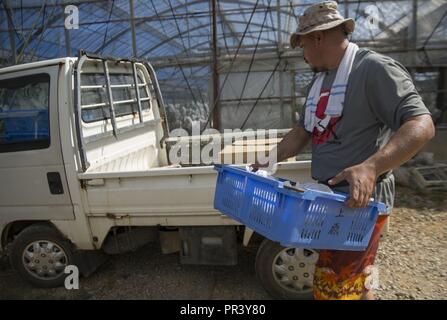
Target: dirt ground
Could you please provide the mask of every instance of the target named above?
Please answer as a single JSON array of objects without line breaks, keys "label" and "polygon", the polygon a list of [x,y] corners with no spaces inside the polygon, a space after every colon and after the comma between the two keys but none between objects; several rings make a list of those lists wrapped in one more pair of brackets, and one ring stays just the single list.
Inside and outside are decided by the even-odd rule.
[{"label": "dirt ground", "polygon": [[380,287],[376,295],[382,299],[447,299],[447,192],[434,192],[426,194],[419,194],[411,190],[398,187],[395,208],[392,214],[389,232],[379,248],[376,264],[379,268],[379,275]]},{"label": "dirt ground", "polygon": [[[213,266],[196,266],[180,265],[178,254],[163,255],[157,245],[151,244],[131,253],[112,257],[89,278],[81,278],[79,290],[69,291],[63,288],[51,289],[36,289],[24,282],[14,273],[6,259],[0,259],[0,299],[228,299],[247,300],[270,299],[257,280],[255,275],[254,266],[256,247],[241,248],[239,252],[239,264],[233,267]],[[404,188],[397,188],[396,207],[393,212],[389,232],[382,241],[376,262],[379,269],[379,288],[376,295],[381,299],[447,299],[447,192],[439,192],[423,195]]]}]

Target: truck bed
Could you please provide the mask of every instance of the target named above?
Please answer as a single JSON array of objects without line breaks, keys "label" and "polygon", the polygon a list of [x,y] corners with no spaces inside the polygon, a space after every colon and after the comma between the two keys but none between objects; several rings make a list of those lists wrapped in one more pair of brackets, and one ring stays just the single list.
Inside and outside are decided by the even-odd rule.
[{"label": "truck bed", "polygon": [[[87,210],[89,217],[105,217],[123,219],[125,224],[138,225],[170,225],[174,226],[185,225],[211,225],[236,224],[233,220],[222,215],[213,208],[213,204],[217,172],[210,166],[200,166],[196,167],[182,167],[178,168],[166,167],[139,171],[111,172],[95,172],[79,174],[79,179],[84,182],[88,206]],[[311,181],[310,172],[310,161],[279,162],[276,176],[302,182]]]}]

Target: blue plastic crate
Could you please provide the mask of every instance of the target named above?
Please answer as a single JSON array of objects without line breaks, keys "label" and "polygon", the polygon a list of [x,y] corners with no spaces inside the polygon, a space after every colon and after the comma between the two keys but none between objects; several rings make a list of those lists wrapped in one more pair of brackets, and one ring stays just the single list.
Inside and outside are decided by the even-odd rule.
[{"label": "blue plastic crate", "polygon": [[329,193],[308,189],[303,192],[296,191],[285,187],[285,180],[271,177],[263,177],[239,168],[216,164],[215,168],[218,172],[214,202],[214,208],[262,235],[285,246],[301,247],[317,249],[325,249],[362,251],[366,249],[376,222],[379,212],[386,212],[386,206],[382,203],[370,202],[367,208],[355,209],[344,206],[348,195],[337,193]]},{"label": "blue plastic crate", "polygon": [[28,110],[18,110],[3,112],[1,114],[4,124],[4,130],[2,138],[7,142],[19,142],[23,141],[47,139],[49,138],[49,126],[48,109],[30,109]]}]

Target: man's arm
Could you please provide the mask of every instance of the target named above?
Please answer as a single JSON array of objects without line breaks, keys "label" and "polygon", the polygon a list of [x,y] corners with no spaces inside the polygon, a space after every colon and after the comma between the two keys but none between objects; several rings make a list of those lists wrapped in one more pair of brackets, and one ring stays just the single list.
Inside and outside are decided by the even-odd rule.
[{"label": "man's arm", "polygon": [[[301,125],[295,125],[284,137],[278,145],[271,150],[270,154],[276,154],[276,162],[280,162],[291,157],[295,156],[300,153],[310,140],[310,135],[304,129]],[[262,164],[256,163],[251,165],[251,166],[255,172],[262,167],[266,167],[270,164]]]},{"label": "man's arm", "polygon": [[434,137],[435,131],[434,125],[431,116],[427,114],[417,116],[408,118],[391,138],[389,142],[381,149],[361,164],[347,168],[329,181],[329,185],[335,185],[344,180],[348,182],[350,186],[350,198],[347,203],[347,206],[357,208],[362,207],[366,207],[375,187],[377,178],[382,174],[401,165],[413,157],[425,144],[428,141]]}]

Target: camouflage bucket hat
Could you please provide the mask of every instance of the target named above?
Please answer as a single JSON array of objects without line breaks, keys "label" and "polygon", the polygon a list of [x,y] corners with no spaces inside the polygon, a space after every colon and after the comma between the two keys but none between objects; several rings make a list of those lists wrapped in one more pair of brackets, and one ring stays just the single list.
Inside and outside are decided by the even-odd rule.
[{"label": "camouflage bucket hat", "polygon": [[350,33],[354,32],[355,24],[354,20],[350,18],[346,19],[337,10],[338,6],[335,1],[327,1],[312,5],[304,11],[303,15],[299,16],[299,23],[297,31],[293,33],[290,39],[290,44],[293,49],[299,44],[299,39],[301,35],[308,34],[315,31],[319,31],[331,29],[345,23],[346,31]]}]

